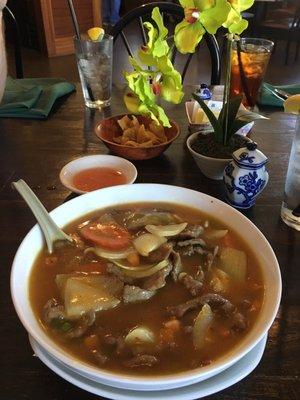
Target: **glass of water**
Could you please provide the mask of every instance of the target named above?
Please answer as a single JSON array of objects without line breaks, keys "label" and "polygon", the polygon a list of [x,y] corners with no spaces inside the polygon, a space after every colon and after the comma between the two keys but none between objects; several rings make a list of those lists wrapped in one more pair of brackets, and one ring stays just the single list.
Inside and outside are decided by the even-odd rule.
[{"label": "glass of water", "polygon": [[292,145],[288,168],[286,179],[284,199],[282,204],[281,215],[282,220],[288,225],[297,230],[300,231],[300,114],[298,114],[296,124],[296,130],[294,139]]},{"label": "glass of water", "polygon": [[105,34],[101,41],[94,41],[87,39],[82,39],[74,38],[74,43],[78,69],[80,77],[85,103],[86,106],[92,108],[99,108],[109,106],[111,98],[112,78],[113,45],[113,37],[109,35]]}]

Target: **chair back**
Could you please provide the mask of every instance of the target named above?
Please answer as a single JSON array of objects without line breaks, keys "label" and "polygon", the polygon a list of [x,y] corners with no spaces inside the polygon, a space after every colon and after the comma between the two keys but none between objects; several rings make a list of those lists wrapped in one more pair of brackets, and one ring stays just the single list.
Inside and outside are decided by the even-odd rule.
[{"label": "chair back", "polygon": [[300,30],[300,5],[296,8],[292,24],[292,29],[298,30],[299,28]]},{"label": "chair back", "polygon": [[3,14],[6,21],[12,25],[12,37],[14,49],[15,66],[16,76],[18,79],[22,79],[24,75],[23,72],[23,65],[21,47],[21,38],[19,26],[17,21],[13,13],[8,6],[5,6],[3,10]]},{"label": "chair back", "polygon": [[[178,22],[184,18],[184,11],[180,5],[168,2],[151,2],[135,8],[124,15],[113,28],[111,33],[112,33],[115,42],[120,35],[129,56],[133,56],[133,52],[128,39],[124,31],[124,30],[131,22],[136,21],[139,27],[139,34],[135,36],[134,41],[139,36],[138,41],[144,45],[147,43],[147,37],[143,22],[147,19],[149,21],[153,8],[158,7],[164,19],[169,18],[174,25],[176,20]],[[220,68],[220,58],[219,47],[216,38],[212,35],[206,33],[204,36],[209,52],[211,61],[211,84],[216,85],[220,84],[221,69]],[[182,80],[184,81],[188,68],[194,54],[188,54],[182,72]],[[175,46],[174,47],[171,58],[174,63],[177,53]]]}]

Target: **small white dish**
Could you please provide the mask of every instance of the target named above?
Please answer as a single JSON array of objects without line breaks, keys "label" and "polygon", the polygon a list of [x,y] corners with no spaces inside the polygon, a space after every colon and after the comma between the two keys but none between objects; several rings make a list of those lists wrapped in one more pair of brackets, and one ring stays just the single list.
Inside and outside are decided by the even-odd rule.
[{"label": "small white dish", "polygon": [[188,400],[199,399],[211,395],[227,388],[242,380],[256,368],[262,357],[266,346],[267,335],[265,335],[259,343],[248,353],[231,367],[213,377],[198,383],[179,388],[155,391],[145,391],[121,389],[108,386],[92,380],[73,371],[64,364],[52,357],[33,337],[29,335],[30,343],[35,354],[45,365],[62,378],[74,385],[93,394],[114,400],[122,400],[157,399],[158,397],[162,400]]},{"label": "small white dish", "polygon": [[71,191],[79,194],[83,194],[88,192],[79,189],[74,186],[73,181],[74,176],[78,173],[84,170],[100,167],[116,169],[124,174],[126,178],[126,184],[132,184],[136,180],[137,176],[137,171],[134,165],[129,161],[123,158],[117,156],[107,155],[90,155],[75,159],[64,166],[60,172],[60,180],[63,185]]}]

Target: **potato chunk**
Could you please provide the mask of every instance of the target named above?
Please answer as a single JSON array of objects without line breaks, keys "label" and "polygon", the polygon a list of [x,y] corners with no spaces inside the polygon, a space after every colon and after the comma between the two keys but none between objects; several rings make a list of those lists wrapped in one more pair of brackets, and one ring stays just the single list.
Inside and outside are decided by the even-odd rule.
[{"label": "potato chunk", "polygon": [[62,275],[58,275],[56,279],[58,286],[61,290],[64,301],[66,316],[69,318],[77,318],[89,311],[96,311],[94,312],[105,310],[116,307],[121,302],[115,295],[121,291],[123,284],[118,278],[102,275],[78,276]]},{"label": "potato chunk", "polygon": [[245,283],[247,272],[247,257],[245,252],[233,248],[227,247],[223,247],[220,252],[220,257],[221,269],[227,273],[231,279],[235,282],[241,284]]}]

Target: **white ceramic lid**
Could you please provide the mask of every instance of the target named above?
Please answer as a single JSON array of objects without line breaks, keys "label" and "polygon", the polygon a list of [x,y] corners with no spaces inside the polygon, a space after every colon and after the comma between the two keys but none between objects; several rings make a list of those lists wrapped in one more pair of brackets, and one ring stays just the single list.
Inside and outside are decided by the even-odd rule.
[{"label": "white ceramic lid", "polygon": [[242,148],[241,148],[233,152],[233,159],[240,165],[247,167],[254,167],[256,168],[265,164],[268,160],[268,159],[261,151],[257,149],[257,143],[251,141],[245,145],[247,146]]}]

